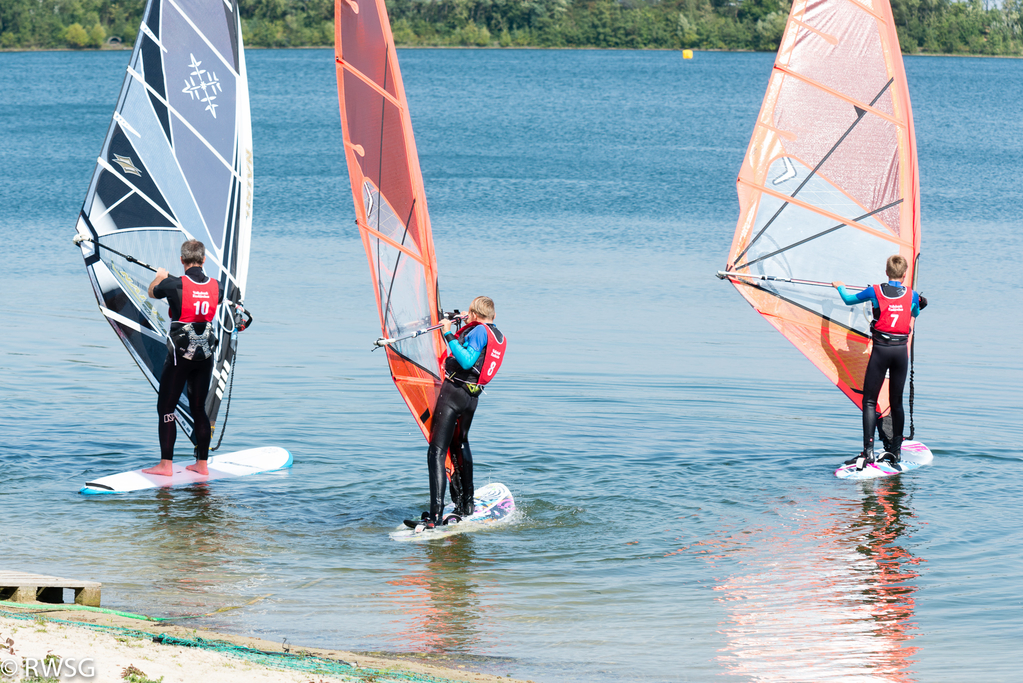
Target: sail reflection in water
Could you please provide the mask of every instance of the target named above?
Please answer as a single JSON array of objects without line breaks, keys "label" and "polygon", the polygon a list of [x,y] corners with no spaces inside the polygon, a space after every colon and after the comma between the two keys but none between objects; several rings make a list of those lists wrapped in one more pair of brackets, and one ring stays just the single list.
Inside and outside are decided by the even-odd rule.
[{"label": "sail reflection in water", "polygon": [[472,573],[477,560],[472,537],[466,535],[441,544],[426,543],[416,547],[416,551],[424,556],[409,558],[412,563],[423,563],[417,570],[405,572],[400,578],[388,582],[397,588],[387,596],[400,604],[396,607],[401,614],[397,639],[401,644],[414,650],[448,653],[467,653],[481,641],[481,600],[479,594],[479,575]]},{"label": "sail reflection in water", "polygon": [[900,480],[894,478],[863,485],[861,501],[823,500],[813,505],[778,510],[789,519],[779,527],[736,535],[728,545],[740,551],[742,570],[726,578],[716,589],[730,616],[721,630],[728,642],[719,660],[729,672],[761,681],[912,681],[911,668],[917,648],[913,645],[916,566],[920,561],[899,544],[913,516]]}]

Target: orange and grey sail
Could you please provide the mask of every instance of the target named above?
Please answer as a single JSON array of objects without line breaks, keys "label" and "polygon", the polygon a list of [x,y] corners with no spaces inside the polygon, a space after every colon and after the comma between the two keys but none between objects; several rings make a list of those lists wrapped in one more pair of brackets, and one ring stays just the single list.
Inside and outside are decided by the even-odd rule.
[{"label": "orange and grey sail", "polygon": [[[730,280],[745,299],[838,386],[857,406],[861,406],[863,379],[870,350],[870,304],[848,307],[830,285],[834,280],[863,287],[882,280],[886,258],[901,253],[911,266],[905,282],[915,284],[920,239],[919,186],[914,133],[908,88],[889,0],[796,0],[793,4],[767,90],[737,182],[741,211],[726,268],[719,275]],[[882,389],[878,408],[887,411],[887,388]]]},{"label": "orange and grey sail", "polygon": [[335,55],[341,123],[358,227],[367,253],[384,337],[397,340],[385,346],[389,365],[396,386],[427,437],[443,377],[442,362],[445,350],[439,333],[410,335],[438,323],[440,312],[438,300],[437,269],[424,190],[407,103],[384,0],[337,0],[335,8]]}]

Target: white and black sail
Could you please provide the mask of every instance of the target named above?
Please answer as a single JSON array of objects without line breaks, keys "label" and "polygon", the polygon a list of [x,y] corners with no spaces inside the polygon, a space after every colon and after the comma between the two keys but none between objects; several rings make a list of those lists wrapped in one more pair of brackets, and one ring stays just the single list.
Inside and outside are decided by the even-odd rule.
[{"label": "white and black sail", "polygon": [[[244,300],[250,241],[253,182],[253,161],[247,81],[237,0],[149,0],[113,116],[77,224],[79,243],[101,312],[156,390],[167,353],[166,339],[170,324],[167,302],[147,299],[147,288],[154,275],[144,264],[165,268],[173,275],[181,275],[180,246],[187,239],[200,239],[207,249],[206,274],[218,280],[225,297],[213,322],[219,341],[206,409],[214,425],[234,361],[237,343],[235,306]],[[177,409],[178,422],[193,441],[191,419],[184,394]]]}]

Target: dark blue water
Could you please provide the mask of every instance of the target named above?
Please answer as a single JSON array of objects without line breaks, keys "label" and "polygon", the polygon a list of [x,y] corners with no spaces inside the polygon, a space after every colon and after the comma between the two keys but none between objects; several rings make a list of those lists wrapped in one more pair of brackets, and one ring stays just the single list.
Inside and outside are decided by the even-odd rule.
[{"label": "dark blue water", "polygon": [[1011,681],[1019,675],[1021,571],[1021,288],[1017,261],[1023,230],[1023,69],[1017,59],[907,58],[919,149],[924,238],[919,287],[931,301],[917,328],[914,427],[937,456],[934,465],[897,480],[856,484],[834,480],[832,470],[858,446],[859,418],[851,403],[713,273],[724,264],[738,212],[734,183],[770,72],[773,55],[705,53],[566,51],[400,51],[433,223],[445,306],[463,308],[480,292],[493,297],[511,350],[472,427],[478,482],[503,481],[515,492],[524,516],[513,528],[415,545],[393,543],[386,532],[426,503],[425,443],[370,344],[380,333],[342,157],[333,58],[326,50],[249,52],[257,181],[248,303],[258,320],[242,337],[224,450],[278,444],[294,452],[292,470],[193,488],[96,499],[75,493],[86,478],[152,464],[157,454],[155,395],[100,315],[70,235],[120,86],[128,53],[0,54],[0,230],[3,241],[0,356],[0,567],[102,580],[105,606],[161,615],[199,614],[239,606],[192,623],[329,648],[435,652],[497,674],[548,681],[834,680]]}]

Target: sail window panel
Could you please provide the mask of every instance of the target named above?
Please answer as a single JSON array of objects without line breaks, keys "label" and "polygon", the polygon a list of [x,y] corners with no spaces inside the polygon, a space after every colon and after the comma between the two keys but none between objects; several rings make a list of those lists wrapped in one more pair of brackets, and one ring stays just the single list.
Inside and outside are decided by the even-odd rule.
[{"label": "sail window panel", "polygon": [[878,21],[853,3],[829,0],[819,0],[808,3],[801,20],[812,29],[801,27],[797,42],[788,63],[790,68],[824,85],[866,104],[875,98],[889,78]]},{"label": "sail window panel", "polygon": [[359,10],[357,15],[348,0],[340,0],[337,5],[337,19],[342,59],[394,97],[398,98],[396,79],[394,75],[397,65],[391,63],[387,46],[389,42],[384,40],[384,29],[375,0],[350,0],[358,4]]},{"label": "sail window panel", "polygon": [[[150,316],[139,316],[137,303],[140,295],[134,287],[124,288],[123,268],[124,261],[122,260],[111,268],[109,258],[105,261],[97,263],[90,269],[93,277],[97,298],[102,307],[132,320],[137,321]],[[167,306],[164,301],[162,310],[158,310],[155,316],[158,320],[160,315],[167,318]],[[136,285],[141,284],[144,278],[140,277],[136,280]],[[145,279],[146,286],[152,278]],[[160,303],[156,301],[155,306]]]},{"label": "sail window panel", "polygon": [[[423,241],[414,211],[415,194],[412,183],[412,174],[406,153],[406,140],[401,118],[401,110],[381,95],[370,86],[351,74],[344,73],[345,103],[359,102],[359,106],[346,106],[347,124],[350,144],[361,147],[363,156],[356,154],[361,174],[383,193],[392,212],[401,218],[402,224],[408,227],[417,252],[421,254]],[[404,239],[395,239],[409,247],[409,241]],[[370,221],[370,226],[376,228],[374,223]]]},{"label": "sail window panel", "polygon": [[[183,274],[183,268],[180,262],[180,247],[185,238],[179,230],[125,230],[103,236],[102,243],[123,254],[129,254],[156,267],[164,267],[173,275]],[[169,328],[169,308],[165,299],[148,299],[148,286],[154,276],[152,272],[107,250],[101,250],[101,259],[118,287],[123,291],[134,308],[142,313],[153,329],[165,333]],[[108,302],[107,307],[129,317],[122,309]]]},{"label": "sail window panel", "polygon": [[[378,279],[377,283],[387,336],[393,338],[412,333],[431,324],[431,311],[424,266],[380,239],[370,236],[369,241]],[[391,346],[396,352],[433,373],[437,364],[436,354],[431,335],[427,334],[418,337],[397,342]]]},{"label": "sail window panel", "polygon": [[[889,240],[851,226],[837,223],[833,218],[789,202],[782,212],[749,248],[742,263],[758,262],[752,265],[753,272],[771,275],[830,282],[837,279],[861,284],[875,280],[877,276],[876,270],[896,248]],[[752,233],[757,235],[770,218],[776,214],[783,200],[765,193],[761,197]],[[828,199],[838,205],[843,195],[835,190]],[[879,253],[884,254],[880,261],[869,260]],[[803,266],[799,269],[789,268],[795,261]],[[771,269],[771,265],[785,268],[781,270]],[[855,261],[860,258],[867,259],[861,263]]]},{"label": "sail window panel", "polygon": [[[788,77],[780,90],[773,117],[773,125],[778,129],[792,132],[795,139],[781,139],[786,153],[798,159],[807,167],[813,168],[824,161],[818,171],[870,212],[900,199],[899,131],[897,125],[868,112],[857,122],[856,112],[852,105],[804,82]],[[894,235],[900,234],[900,215],[898,209],[879,214],[879,218]],[[883,81],[877,89],[885,87]]]},{"label": "sail window panel", "polygon": [[[123,230],[103,236],[102,243],[112,249],[134,256],[140,260],[155,267],[163,267],[172,275],[182,276],[184,269],[180,261],[180,247],[186,239],[182,232],[176,229],[143,229],[141,230]],[[154,276],[152,272],[128,261],[108,250],[101,249],[101,257],[104,262],[116,264],[135,276],[139,282],[144,282],[147,286]]]},{"label": "sail window panel", "polygon": [[[889,241],[848,226],[841,227],[797,246],[791,246],[804,239],[827,231],[837,225],[832,219],[790,203],[770,228],[751,246],[744,259],[744,263],[758,261],[747,267],[740,263],[737,270],[742,273],[828,282],[840,280],[855,286],[875,282],[886,258],[896,250]],[[867,330],[860,307],[846,307],[835,290],[787,283],[765,282],[763,288],[787,299],[797,302],[818,314],[835,320],[850,328]],[[756,234],[767,219],[776,212],[781,199],[763,194],[757,216]]]}]

